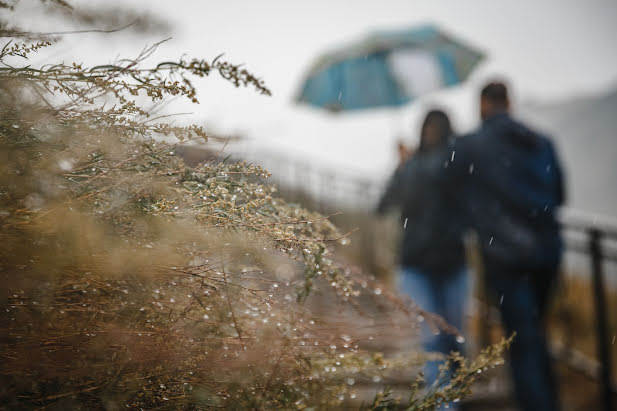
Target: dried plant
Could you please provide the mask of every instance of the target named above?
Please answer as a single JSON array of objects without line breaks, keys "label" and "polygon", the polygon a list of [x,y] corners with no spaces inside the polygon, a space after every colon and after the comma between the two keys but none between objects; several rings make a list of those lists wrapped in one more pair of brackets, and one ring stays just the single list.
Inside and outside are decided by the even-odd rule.
[{"label": "dried plant", "polygon": [[[419,313],[435,326],[453,332],[444,322],[381,292],[364,277],[353,275],[336,261],[330,244],[345,238],[327,218],[276,197],[276,188],[266,183],[268,172],[256,165],[242,162],[212,161],[189,168],[162,137],[174,137],[179,145],[210,138],[201,126],[178,127],[154,116],[144,104],[144,97],[156,102],[177,94],[195,102],[198,96],[190,78],[218,73],[236,86],[251,86],[261,94],[270,94],[263,82],[243,68],[220,60],[181,60],[146,66],[157,45],[145,49],[135,58],[88,69],[79,64],[50,64],[39,68],[28,66],[28,56],[53,43],[48,40],[25,42],[26,35],[8,40],[0,55],[0,272],[4,285],[1,292],[0,403],[2,407],[84,409],[148,408],[191,409],[230,408],[329,408],[341,406],[355,396],[354,380],[420,366],[425,359],[419,353],[402,358],[386,358],[363,347],[362,315],[356,323],[340,324],[344,313],[357,313],[358,306],[388,306],[377,322],[386,324],[391,313],[403,313],[411,331]],[[504,342],[469,365],[459,356],[452,357],[462,371],[445,388],[431,391],[409,403],[410,409],[427,409],[428,405],[457,399],[466,393],[476,370],[499,363]],[[326,300],[336,308],[324,314]],[[384,404],[383,396],[376,399],[375,409]]]},{"label": "dried plant", "polygon": [[[0,10],[15,11],[21,5],[26,5],[22,9],[27,9],[28,17],[32,19],[43,18],[48,20],[60,21],[74,28],[70,33],[92,32],[109,33],[121,30],[125,32],[129,31],[135,34],[155,34],[161,36],[167,34],[172,30],[168,20],[151,13],[144,9],[132,9],[126,6],[108,6],[100,3],[96,8],[84,3],[77,9],[64,0],[0,0]],[[12,19],[7,19],[0,17],[0,27],[2,27],[2,37],[12,37],[17,36],[31,40],[58,36],[68,31],[49,33],[33,32],[22,28]],[[81,29],[85,27],[93,27],[97,28]],[[38,3],[38,7],[30,7]]]}]

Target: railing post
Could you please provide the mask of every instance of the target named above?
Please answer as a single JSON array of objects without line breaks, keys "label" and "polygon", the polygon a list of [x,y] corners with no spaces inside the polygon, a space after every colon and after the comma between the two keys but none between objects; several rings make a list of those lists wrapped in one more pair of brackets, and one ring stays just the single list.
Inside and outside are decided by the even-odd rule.
[{"label": "railing post", "polygon": [[611,377],[612,379],[610,351],[608,341],[606,304],[604,283],[603,280],[603,271],[601,243],[601,232],[596,227],[589,230],[590,241],[589,246],[592,266],[593,284],[594,299],[595,303],[597,351],[598,359],[600,366],[599,372],[600,376],[603,409],[606,411],[613,411],[612,402]]}]

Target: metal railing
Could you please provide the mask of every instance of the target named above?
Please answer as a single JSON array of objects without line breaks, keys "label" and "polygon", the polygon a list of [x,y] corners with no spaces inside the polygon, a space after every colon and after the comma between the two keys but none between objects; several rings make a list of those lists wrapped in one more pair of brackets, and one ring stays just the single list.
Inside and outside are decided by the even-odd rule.
[{"label": "metal railing", "polygon": [[[614,396],[617,392],[612,380],[612,363],[611,346],[615,341],[615,337],[610,337],[609,326],[609,315],[611,314],[608,310],[605,265],[608,263],[617,264],[617,228],[607,223],[599,224],[591,219],[571,218],[562,220],[562,227],[563,231],[577,232],[583,235],[583,241],[572,241],[566,242],[569,250],[586,255],[590,258],[590,265],[591,283],[594,301],[596,352],[598,365],[593,373],[600,383],[603,409],[607,411],[614,410],[615,403]],[[564,359],[571,364],[576,364],[569,355]]]}]

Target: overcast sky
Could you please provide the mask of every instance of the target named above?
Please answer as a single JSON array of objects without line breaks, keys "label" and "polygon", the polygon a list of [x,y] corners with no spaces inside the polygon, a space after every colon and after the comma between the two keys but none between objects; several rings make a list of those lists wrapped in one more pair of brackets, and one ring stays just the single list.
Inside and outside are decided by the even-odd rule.
[{"label": "overcast sky", "polygon": [[[253,148],[309,156],[317,162],[353,169],[363,173],[385,175],[390,172],[394,153],[391,145],[403,133],[410,142],[416,138],[419,119],[426,108],[436,104],[447,107],[459,130],[467,130],[477,123],[476,97],[479,86],[488,78],[498,74],[511,82],[516,102],[531,100],[557,100],[575,96],[601,93],[617,87],[617,55],[615,44],[617,37],[617,0],[469,0],[465,1],[407,0],[364,1],[356,0],[261,0],[109,1],[97,3],[132,5],[135,9],[148,10],[170,23],[172,39],[161,47],[157,55],[162,60],[186,54],[210,59],[224,51],[229,62],[246,63],[247,68],[262,77],[273,92],[273,97],[260,96],[249,90],[236,90],[219,80],[199,82],[201,105],[192,108],[185,105],[174,106],[178,111],[194,111],[193,119],[205,121],[223,132],[242,132],[254,141]],[[375,29],[405,28],[424,23],[435,23],[472,45],[486,52],[488,58],[464,85],[428,96],[399,110],[377,110],[360,114],[336,116],[292,104],[292,97],[299,87],[306,70],[320,53],[363,36]],[[161,34],[145,37],[130,36],[123,32],[103,36],[93,34],[67,37],[51,54],[58,59],[74,59],[94,63],[105,63],[119,56],[134,56],[144,45],[161,39]],[[73,0],[72,5],[93,4],[92,0]],[[43,19],[37,27],[44,27],[52,21]]]},{"label": "overcast sky", "polygon": [[434,22],[487,52],[490,57],[481,74],[493,72],[509,75],[523,95],[551,98],[597,90],[617,81],[617,55],[615,51],[617,4],[614,0],[562,0],[546,1],[538,0],[396,1],[237,1],[197,1],[193,7],[189,2],[163,2],[161,6],[165,14],[182,20],[182,38],[196,36],[200,41],[189,43],[190,51],[210,54],[225,50],[232,59],[240,59],[261,73],[282,97],[288,97],[290,91],[297,86],[298,76],[318,53],[335,45],[358,38],[373,29],[401,28],[429,22]]}]

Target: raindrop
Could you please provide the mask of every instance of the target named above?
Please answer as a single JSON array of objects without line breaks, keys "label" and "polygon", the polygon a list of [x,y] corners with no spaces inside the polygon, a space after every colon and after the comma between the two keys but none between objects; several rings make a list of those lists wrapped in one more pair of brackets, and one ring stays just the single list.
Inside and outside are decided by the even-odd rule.
[{"label": "raindrop", "polygon": [[406,229],[408,220],[408,218],[405,218],[403,226],[404,229]]},{"label": "raindrop", "polygon": [[375,294],[377,295],[381,295],[382,291],[380,288],[376,288],[374,291]]},{"label": "raindrop", "polygon": [[351,377],[349,377],[348,379],[347,377],[346,383],[351,386],[355,384],[355,379]]},{"label": "raindrop", "polygon": [[456,337],[456,341],[461,344],[465,342],[465,338],[462,336],[460,335]]},{"label": "raindrop", "polygon": [[73,166],[71,161],[69,160],[61,160],[58,164],[60,168],[64,171],[69,171],[71,170]]},{"label": "raindrop", "polygon": [[499,304],[502,305],[503,303],[504,298],[504,294],[501,294]]},{"label": "raindrop", "polygon": [[382,379],[381,377],[376,375],[377,376],[373,376],[372,379],[372,381],[376,383],[380,382]]}]

